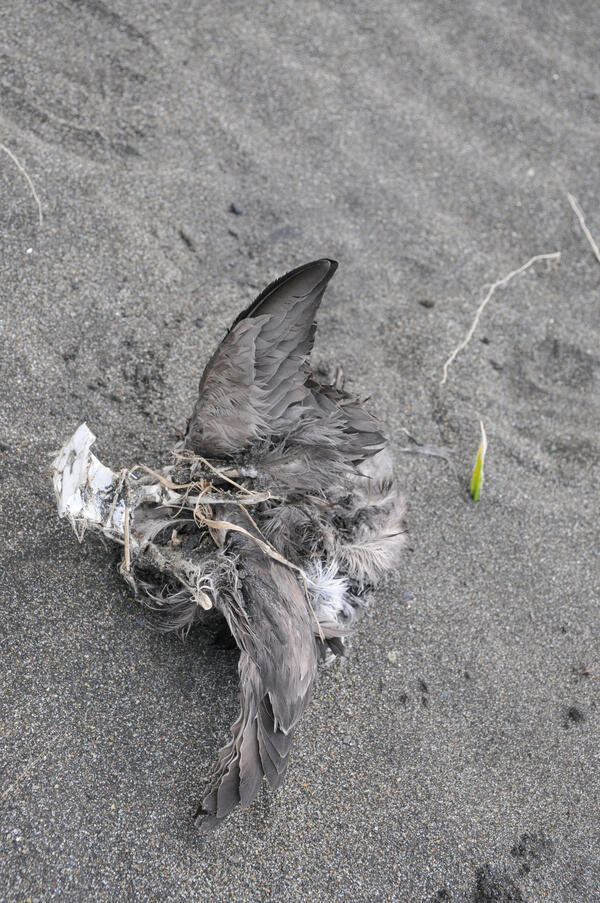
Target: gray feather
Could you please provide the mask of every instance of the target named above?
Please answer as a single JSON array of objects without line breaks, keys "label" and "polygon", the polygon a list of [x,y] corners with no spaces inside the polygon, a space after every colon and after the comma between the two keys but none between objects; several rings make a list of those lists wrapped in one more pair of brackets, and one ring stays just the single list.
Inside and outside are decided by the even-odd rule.
[{"label": "gray feather", "polygon": [[[241,713],[232,730],[232,740],[220,752],[211,781],[196,816],[203,828],[215,827],[239,802],[244,808],[254,799],[265,775],[272,786],[278,786],[285,773],[293,731],[309,702],[317,668],[317,649],[308,605],[299,583],[287,567],[267,556],[252,539],[242,534],[231,532],[228,537],[227,551],[238,561],[237,586],[221,597],[218,603],[241,650],[239,666]],[[244,512],[232,513],[232,522],[237,522],[254,535],[258,533]]]},{"label": "gray feather", "polygon": [[187,447],[203,455],[232,455],[242,450],[253,440],[261,436],[282,434],[291,427],[298,414],[295,410],[311,393],[306,384],[309,374],[306,361],[314,342],[315,316],[327,284],[337,267],[335,261],[321,260],[300,267],[270,285],[246,311],[242,312],[209,362],[201,379],[198,400],[189,423],[185,442]]},{"label": "gray feather", "polygon": [[373,585],[389,570],[396,566],[406,540],[404,523],[405,505],[403,498],[398,493],[394,484],[391,459],[385,448],[375,455],[364,460],[359,466],[348,514],[352,529],[345,535],[338,535],[334,542],[334,553],[344,565],[349,575],[357,581],[360,586]]}]

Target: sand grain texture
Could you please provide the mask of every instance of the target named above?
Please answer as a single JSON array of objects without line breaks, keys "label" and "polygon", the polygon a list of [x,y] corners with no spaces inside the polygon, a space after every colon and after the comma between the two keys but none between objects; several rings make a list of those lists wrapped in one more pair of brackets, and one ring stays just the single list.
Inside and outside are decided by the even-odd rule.
[{"label": "sand grain texture", "polygon": [[[1,321],[0,489],[2,526],[0,897],[1,901],[331,901],[591,903],[600,899],[598,562],[600,269],[564,194],[577,197],[592,233],[600,240],[598,47],[600,22],[594,3],[386,2],[226,3],[59,0],[33,4],[8,0],[0,7],[0,138],[26,168],[43,204],[43,226],[26,180],[6,154],[0,154]],[[403,426],[427,445],[454,447],[458,480],[440,458],[397,453],[397,468],[409,498],[410,547],[400,573],[378,596],[345,662],[325,673],[297,737],[285,788],[232,817],[214,836],[198,838],[190,817],[215,753],[238,706],[234,653],[149,633],[115,568],[113,555],[91,541],[81,546],[56,516],[48,469],[52,454],[84,419],[98,436],[97,455],[110,466],[163,462],[191,410],[199,372],[228,322],[269,279],[323,254],[341,261],[320,316],[317,357],[343,362],[357,392],[368,395],[397,448],[407,444]],[[443,363],[467,332],[486,282],[495,282],[536,254],[560,250],[561,263],[539,263],[495,293],[474,336],[440,387]],[[484,489],[478,505],[467,496],[482,418],[489,438]]]}]

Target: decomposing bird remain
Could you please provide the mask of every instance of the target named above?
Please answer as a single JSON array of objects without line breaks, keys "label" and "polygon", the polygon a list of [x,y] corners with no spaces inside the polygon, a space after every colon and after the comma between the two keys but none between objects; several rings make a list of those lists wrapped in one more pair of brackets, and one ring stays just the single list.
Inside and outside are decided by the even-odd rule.
[{"label": "decomposing bird remain", "polygon": [[228,744],[222,748],[195,818],[206,829],[219,824],[238,805],[249,806],[265,778],[273,789],[284,779],[293,732],[309,703],[319,662],[344,652],[344,638],[352,632],[370,589],[397,561],[404,539],[404,503],[395,486],[389,453],[376,421],[343,389],[341,373],[311,372],[308,361],[314,339],[316,313],[327,285],[337,267],[335,260],[323,259],[299,267],[268,286],[236,319],[204,370],[197,401],[182,442],[174,452],[173,463],[156,473],[141,465],[114,474],[89,452],[95,437],[84,423],[54,460],[54,482],[60,516],[68,516],[80,540],[86,528],[98,531],[123,544],[121,571],[158,626],[183,632],[217,612],[240,650],[239,665],[241,711]]}]

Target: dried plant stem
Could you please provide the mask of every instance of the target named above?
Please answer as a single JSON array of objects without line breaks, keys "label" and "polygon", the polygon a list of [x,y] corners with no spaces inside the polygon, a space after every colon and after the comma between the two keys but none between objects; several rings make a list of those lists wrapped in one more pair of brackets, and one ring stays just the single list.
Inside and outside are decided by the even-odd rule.
[{"label": "dried plant stem", "polygon": [[213,519],[202,512],[201,506],[197,506],[194,512],[194,517],[197,525],[219,530],[239,532],[251,539],[270,557],[282,564],[304,575],[304,571],[298,566],[291,562],[275,550],[271,544],[266,541],[259,538],[241,526],[227,521]]},{"label": "dried plant stem", "polygon": [[597,260],[600,264],[600,249],[593,237],[586,224],[583,213],[575,197],[569,193],[565,194],[571,206],[577,217],[583,232],[590,245]]},{"label": "dried plant stem", "polygon": [[446,382],[448,374],[448,369],[458,355],[469,343],[476,329],[483,311],[492,297],[496,289],[505,285],[514,277],[524,272],[536,262],[542,260],[559,260],[561,255],[560,252],[553,252],[536,255],[523,265],[517,269],[512,271],[506,276],[500,280],[488,285],[488,291],[478,308],[470,328],[465,338],[454,350],[443,366],[443,376],[440,382],[441,386]]},{"label": "dried plant stem", "polygon": [[128,504],[125,508],[124,517],[124,562],[125,570],[129,573],[131,564],[130,553],[130,510]]},{"label": "dried plant stem", "polygon": [[222,471],[217,468],[209,462],[209,461],[202,457],[198,456],[198,460],[206,466],[217,475],[225,481],[229,483],[240,490],[249,494],[251,494],[251,490],[236,482],[228,476]]},{"label": "dried plant stem", "polygon": [[[222,479],[243,493],[237,497],[230,498],[209,483],[194,481],[184,484],[177,484],[165,476],[142,464],[138,464],[129,471],[123,471],[115,495],[115,503],[124,480],[128,492],[127,476],[132,476],[136,470],[142,470],[157,480],[164,488],[176,491],[184,491],[183,498],[177,502],[167,503],[166,507],[174,507],[178,504],[178,515],[183,510],[192,510],[194,521],[200,529],[208,530],[216,546],[220,545],[218,533],[232,531],[240,533],[252,540],[269,557],[296,572],[303,584],[308,604],[315,620],[320,638],[325,639],[308,593],[309,580],[304,570],[280,554],[264,536],[246,506],[261,503],[275,497],[269,491],[255,492],[236,482],[204,458],[196,456],[193,459],[199,461]],[[214,518],[212,508],[213,504],[236,504],[254,528],[255,533],[238,524],[225,520]],[[130,508],[128,504],[125,509],[124,536],[124,558],[121,571],[130,581]],[[194,594],[196,599],[203,608],[211,608],[212,603],[207,595],[196,590]],[[158,552],[153,543],[148,543],[147,549],[153,548]],[[192,495],[193,490],[197,490],[199,495]],[[189,587],[186,581],[181,580],[184,586]]]},{"label": "dried plant stem", "polygon": [[177,490],[186,489],[191,485],[196,485],[194,484],[177,484],[143,464],[138,464],[131,469],[130,473],[134,474],[136,469],[141,469],[150,475],[156,478],[160,484],[166,488],[176,491]]},{"label": "dried plant stem", "polygon": [[39,224],[41,227],[43,224],[43,216],[41,203],[32,181],[29,175],[14,153],[6,146],[0,142],[0,150],[3,150],[12,160],[25,178],[29,186],[38,208]]},{"label": "dried plant stem", "polygon": [[[180,506],[180,510],[190,507],[185,504],[192,490],[199,489],[200,495],[196,498],[201,498],[202,502],[210,503],[247,504],[258,504],[271,499],[279,499],[278,495],[274,497],[268,490],[261,492],[254,492],[228,478],[226,474],[213,467],[210,468],[228,482],[247,494],[241,498],[235,497],[228,498],[211,484],[203,485],[203,481],[194,481],[184,484],[177,484],[143,464],[138,464],[128,472],[133,475],[137,469],[143,470],[156,479],[164,487],[174,491],[185,490],[183,501]],[[216,491],[214,495],[207,494],[210,489]],[[189,500],[195,503],[196,497],[192,496]]]},{"label": "dried plant stem", "polygon": [[[316,624],[320,639],[324,642],[324,635],[320,624],[317,618],[308,593],[308,579],[304,570],[284,557],[265,539],[260,538],[241,526],[228,521],[214,520],[209,516],[210,508],[202,512],[202,506],[197,503],[194,513],[194,519],[199,526],[205,526],[210,529],[215,530],[234,531],[242,534],[254,541],[267,556],[297,572],[304,585],[306,599]],[[246,515],[258,532],[263,535],[247,510],[240,505],[240,509]]]}]

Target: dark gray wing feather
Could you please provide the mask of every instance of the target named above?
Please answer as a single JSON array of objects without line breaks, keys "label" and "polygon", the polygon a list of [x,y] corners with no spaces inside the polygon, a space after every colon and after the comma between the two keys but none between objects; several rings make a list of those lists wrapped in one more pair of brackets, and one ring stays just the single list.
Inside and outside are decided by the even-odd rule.
[{"label": "dark gray wing feather", "polygon": [[199,397],[188,425],[185,446],[200,454],[228,456],[240,451],[253,440],[285,433],[300,413],[296,408],[312,394],[307,384],[309,373],[307,362],[314,340],[316,313],[327,285],[337,267],[335,260],[323,259],[299,267],[268,286],[251,305],[238,316],[227,335],[207,365],[200,382]]},{"label": "dark gray wing feather", "polygon": [[[291,569],[267,556],[252,539],[237,533],[229,533],[228,554],[237,557],[237,577],[228,590],[221,593],[218,604],[241,651],[239,663],[241,713],[233,726],[231,740],[219,753],[212,777],[196,815],[197,822],[205,829],[215,827],[238,805],[248,806],[255,797],[265,776],[271,788],[278,788],[285,774],[293,731],[309,702],[316,674],[318,657],[313,617],[303,590]],[[252,533],[256,530],[242,512],[231,515]]]}]

